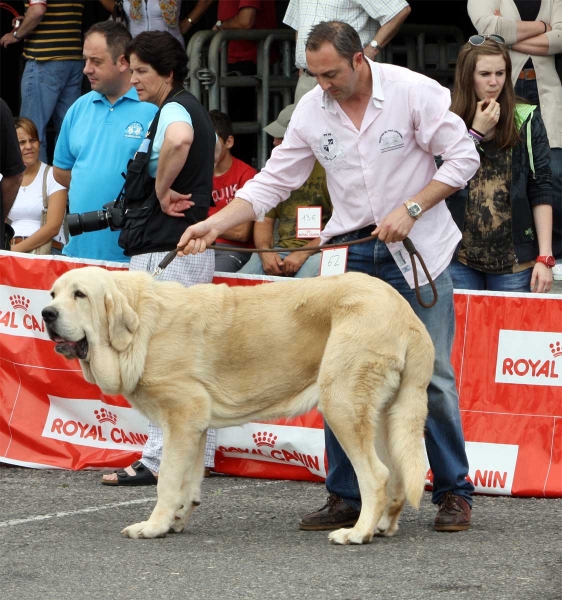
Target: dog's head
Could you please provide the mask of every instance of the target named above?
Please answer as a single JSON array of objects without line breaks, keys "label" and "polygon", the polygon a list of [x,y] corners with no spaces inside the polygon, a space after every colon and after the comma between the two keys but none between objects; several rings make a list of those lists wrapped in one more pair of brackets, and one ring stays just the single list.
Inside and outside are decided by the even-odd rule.
[{"label": "dog's head", "polygon": [[105,391],[115,392],[116,387],[120,387],[119,360],[118,354],[127,350],[139,325],[139,318],[130,305],[125,294],[119,288],[117,274],[98,267],[87,267],[67,272],[56,281],[51,290],[52,301],[43,309],[42,314],[50,338],[56,343],[55,350],[70,359],[76,358],[80,360],[86,379],[96,383]]}]

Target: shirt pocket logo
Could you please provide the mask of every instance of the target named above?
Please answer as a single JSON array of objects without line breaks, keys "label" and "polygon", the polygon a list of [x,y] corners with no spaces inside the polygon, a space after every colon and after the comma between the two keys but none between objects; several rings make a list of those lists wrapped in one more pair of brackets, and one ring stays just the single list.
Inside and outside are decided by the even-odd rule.
[{"label": "shirt pocket logo", "polygon": [[395,130],[387,130],[383,132],[379,138],[379,148],[381,153],[389,152],[400,149],[404,147],[404,142],[402,134]]},{"label": "shirt pocket logo", "polygon": [[125,128],[124,137],[128,138],[141,139],[143,136],[144,126],[139,122],[132,122]]}]

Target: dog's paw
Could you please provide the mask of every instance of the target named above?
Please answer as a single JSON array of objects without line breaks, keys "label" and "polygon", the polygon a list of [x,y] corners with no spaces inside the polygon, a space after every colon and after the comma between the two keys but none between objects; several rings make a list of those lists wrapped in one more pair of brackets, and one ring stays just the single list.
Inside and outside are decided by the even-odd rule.
[{"label": "dog's paw", "polygon": [[334,531],[329,534],[329,539],[332,544],[340,545],[355,544],[365,544],[370,542],[372,538],[372,534],[358,531],[355,527],[352,529],[341,529]]},{"label": "dog's paw", "polygon": [[152,523],[149,521],[144,521],[124,528],[121,532],[122,536],[134,539],[150,539],[160,537],[165,537],[169,530],[169,526],[164,526]]}]

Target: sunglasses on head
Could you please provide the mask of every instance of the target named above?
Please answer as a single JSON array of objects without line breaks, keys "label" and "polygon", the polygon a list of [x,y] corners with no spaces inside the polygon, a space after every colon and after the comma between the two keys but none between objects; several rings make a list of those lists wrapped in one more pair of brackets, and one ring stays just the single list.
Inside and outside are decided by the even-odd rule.
[{"label": "sunglasses on head", "polygon": [[505,44],[505,39],[501,35],[495,34],[479,34],[471,36],[468,40],[470,44],[474,46],[478,46],[482,45],[485,41],[487,39],[491,40],[499,44]]}]

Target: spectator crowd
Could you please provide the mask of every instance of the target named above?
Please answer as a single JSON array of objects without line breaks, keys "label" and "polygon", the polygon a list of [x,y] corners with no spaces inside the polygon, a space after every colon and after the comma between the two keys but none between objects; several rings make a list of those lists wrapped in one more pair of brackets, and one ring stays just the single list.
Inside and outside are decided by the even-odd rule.
[{"label": "spectator crowd", "polygon": [[[185,35],[202,19],[214,1],[200,0],[185,14],[180,0],[98,0],[112,16],[82,32],[84,0],[27,0],[25,15],[14,18],[13,29],[0,39],[0,53],[13,44],[22,44],[25,66],[21,80],[21,105],[14,121],[5,101],[1,101],[0,163],[1,191],[0,240],[7,251],[128,262],[131,269],[151,271],[177,244],[187,247],[165,272],[165,278],[187,286],[211,281],[214,271],[301,278],[320,275],[321,242],[343,243],[375,233],[378,239],[349,248],[348,269],[380,277],[404,295],[425,324],[436,346],[435,376],[429,390],[430,405],[426,441],[434,479],[433,502],[439,506],[434,529],[454,532],[469,528],[472,498],[450,354],[453,332],[452,288],[544,293],[562,274],[562,86],[554,57],[562,52],[562,0],[468,0],[467,11],[476,31],[459,50],[452,93],[432,79],[380,60],[382,54],[412,10],[406,0],[291,0],[282,21],[295,31],[295,71],[299,73],[293,100],[264,128],[272,145],[271,158],[259,173],[251,163],[257,152],[249,136],[235,136],[233,124],[258,119],[256,88],[229,88],[229,113],[207,109],[186,89],[187,67]],[[356,522],[361,502],[353,470],[333,433],[326,427],[329,497],[323,508],[302,518],[301,529],[333,529]],[[274,2],[254,0],[218,0],[214,31],[277,28]],[[152,422],[142,459],[102,479],[105,485],[155,485],[162,455],[162,432]],[[409,235],[422,251],[440,293],[436,309],[419,309],[400,243]],[[121,197],[130,209],[124,228],[101,228],[71,236],[66,225],[68,213],[90,213]],[[255,40],[229,41],[226,60],[229,75],[255,75],[258,60]],[[321,236],[311,239],[298,238],[297,208],[321,206]],[[214,431],[208,431],[205,468],[213,468]],[[47,132],[51,122],[57,137],[51,166],[48,155]],[[205,247],[212,241],[223,249],[215,252]],[[84,75],[92,90],[82,95]]]}]

